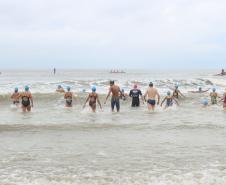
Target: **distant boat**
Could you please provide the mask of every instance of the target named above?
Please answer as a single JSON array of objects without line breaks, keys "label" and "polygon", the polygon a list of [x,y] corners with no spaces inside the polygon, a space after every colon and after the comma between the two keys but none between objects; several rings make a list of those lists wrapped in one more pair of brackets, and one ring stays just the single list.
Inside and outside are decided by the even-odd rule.
[{"label": "distant boat", "polygon": [[121,70],[112,70],[109,72],[115,74],[122,73],[127,73],[125,71]]}]

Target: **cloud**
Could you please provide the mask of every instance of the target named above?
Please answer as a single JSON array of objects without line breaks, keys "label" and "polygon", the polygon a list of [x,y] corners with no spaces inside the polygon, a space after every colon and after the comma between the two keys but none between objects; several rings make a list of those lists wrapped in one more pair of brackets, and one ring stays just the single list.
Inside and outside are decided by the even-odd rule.
[{"label": "cloud", "polygon": [[[199,61],[211,61],[210,59],[217,55],[220,64],[225,61],[226,37],[226,21],[225,23],[226,12],[224,9],[226,2],[222,0],[170,0],[172,1],[162,0],[157,1],[149,0],[142,0],[138,1],[132,0],[86,0],[82,1],[68,0],[41,0],[37,1],[21,0],[10,0],[6,1],[0,1],[0,60],[8,62],[7,66],[15,66],[13,61],[18,60],[29,66],[35,65],[43,66],[57,63],[61,66],[73,65],[75,67],[86,66],[88,62],[94,61],[86,67],[101,66],[108,61],[107,66],[111,67],[110,62],[114,62],[114,65],[138,66],[130,63],[139,60],[145,68],[147,63],[153,63],[157,66],[163,65],[169,61],[176,64],[184,58],[185,64],[188,65]],[[72,61],[80,61],[80,63],[73,63]],[[40,61],[37,65],[34,63]]]}]

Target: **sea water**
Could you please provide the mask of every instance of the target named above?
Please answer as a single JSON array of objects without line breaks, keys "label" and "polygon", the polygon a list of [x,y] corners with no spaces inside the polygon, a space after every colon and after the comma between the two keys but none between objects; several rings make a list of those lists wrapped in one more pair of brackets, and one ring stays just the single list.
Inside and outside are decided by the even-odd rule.
[{"label": "sea water", "polygon": [[[204,90],[215,86],[221,96],[226,88],[226,77],[213,76],[214,71],[128,71],[124,74],[111,74],[106,70],[59,70],[55,76],[49,71],[2,71],[0,79],[0,185],[7,185],[120,185],[226,185],[226,111],[222,109],[222,104],[203,108],[200,102],[204,98],[209,98],[209,92],[202,94],[192,94],[187,91],[196,90],[201,86]],[[154,112],[147,111],[146,104],[141,104],[140,108],[131,108],[131,98],[121,102],[121,113],[114,113],[110,112],[110,102],[103,106],[103,112],[98,109],[97,113],[92,113],[88,107],[81,109],[92,85],[96,85],[102,104],[104,101],[109,87],[109,83],[112,79],[128,93],[135,82],[144,93],[151,80],[158,89],[162,99],[166,94],[176,83],[187,98],[179,100],[180,106],[171,108],[165,110],[158,106]],[[11,107],[10,94],[16,86],[22,91],[25,85],[29,85],[34,99],[34,107],[31,113],[23,113],[20,108]],[[73,108],[69,109],[64,107],[63,95],[55,92],[56,87],[60,84],[64,87],[71,86],[72,90],[77,96],[73,102]]]}]

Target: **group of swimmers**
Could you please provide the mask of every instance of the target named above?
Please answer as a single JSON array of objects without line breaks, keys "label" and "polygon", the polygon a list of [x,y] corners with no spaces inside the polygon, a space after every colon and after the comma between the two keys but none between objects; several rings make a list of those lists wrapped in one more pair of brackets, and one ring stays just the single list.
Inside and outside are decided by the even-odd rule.
[{"label": "group of swimmers", "polygon": [[[156,105],[161,105],[165,104],[164,108],[170,107],[174,104],[179,105],[178,99],[184,96],[179,89],[178,85],[175,86],[172,94],[169,90],[160,104],[160,95],[158,91],[154,86],[152,82],[150,82],[148,87],[144,95],[143,95],[141,91],[135,83],[134,88],[130,90],[129,94],[126,94],[123,89],[121,90],[119,86],[115,84],[115,81],[110,81],[110,85],[108,93],[104,102],[105,105],[107,101],[111,95],[111,105],[112,113],[115,109],[118,113],[120,110],[120,100],[126,100],[127,97],[131,97],[132,101],[131,106],[134,107],[140,107],[140,98],[144,104],[146,101],[149,110],[154,110]],[[21,107],[24,112],[28,111],[29,112],[33,106],[33,98],[28,86],[25,86],[24,91],[20,93],[17,87],[11,97],[13,104],[19,106],[21,103]],[[95,86],[93,86],[90,93],[89,93],[83,106],[84,109],[86,105],[89,101],[89,105],[93,112],[96,112],[96,108],[97,102],[101,110],[102,106]],[[56,91],[60,93],[64,93],[65,107],[72,107],[74,94],[71,91],[71,89],[68,85],[66,92],[60,84]],[[223,107],[226,108],[226,91],[222,97],[217,93],[215,87],[210,94],[211,104],[216,104],[220,101],[223,101]],[[204,93],[210,90],[204,90],[200,87],[197,91],[189,91],[192,93]],[[207,98],[202,103],[204,107],[209,105]],[[218,102],[218,98],[220,99]],[[156,101],[157,98],[157,103]]]}]

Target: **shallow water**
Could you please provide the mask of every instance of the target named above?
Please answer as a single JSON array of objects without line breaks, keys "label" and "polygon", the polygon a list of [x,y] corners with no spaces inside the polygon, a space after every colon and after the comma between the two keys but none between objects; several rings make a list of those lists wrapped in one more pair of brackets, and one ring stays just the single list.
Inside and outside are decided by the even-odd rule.
[{"label": "shallow water", "polygon": [[[92,185],[96,184],[105,185],[117,184],[122,185],[132,184],[137,185],[226,185],[226,179],[226,111],[222,109],[222,105],[212,106],[204,108],[200,105],[200,100],[209,94],[197,95],[193,96],[185,92],[198,87],[190,82],[201,85],[205,88],[216,86],[219,92],[224,91],[225,78],[212,77],[207,71],[205,74],[189,73],[191,75],[176,74],[170,79],[170,83],[175,81],[181,84],[180,88],[186,95],[186,99],[180,101],[180,106],[164,110],[157,106],[156,112],[148,112],[145,104],[138,108],[130,108],[130,100],[121,103],[121,113],[110,113],[109,102],[104,107],[103,113],[99,109],[96,114],[91,113],[88,107],[82,111],[82,105],[87,94],[79,91],[84,88],[88,90],[88,86],[80,84],[91,80],[100,79],[118,79],[118,83],[123,85],[125,89],[130,88],[135,74],[144,77],[139,79],[142,90],[152,77],[163,96],[166,90],[168,76],[160,74],[150,75],[146,72],[132,72],[128,74],[112,76],[105,72],[97,72],[97,76],[93,75],[90,79],[86,79],[87,71],[83,72],[84,78],[81,83],[82,76],[81,72],[67,73],[64,77],[63,73],[49,80],[48,73],[44,71],[40,81],[36,71],[33,79],[20,83],[22,87],[25,83],[31,84],[31,89],[34,93],[35,106],[31,113],[22,113],[20,109],[11,109],[8,95],[10,88],[17,85],[13,80],[11,84],[6,85],[11,79],[6,70],[1,77],[3,89],[1,89],[0,118],[0,184],[7,185],[67,185],[76,184]],[[62,96],[53,93],[55,86],[64,81],[76,82],[73,86],[78,95],[72,109],[64,109]],[[97,86],[103,94],[107,88],[107,81]],[[31,73],[26,72],[18,76],[18,81]],[[32,86],[38,83],[42,86],[41,90]],[[213,85],[206,84],[208,79]],[[101,95],[102,103],[105,95]],[[77,74],[72,77],[68,74]],[[159,82],[160,78],[163,82]],[[47,85],[51,83],[55,85]]]}]

